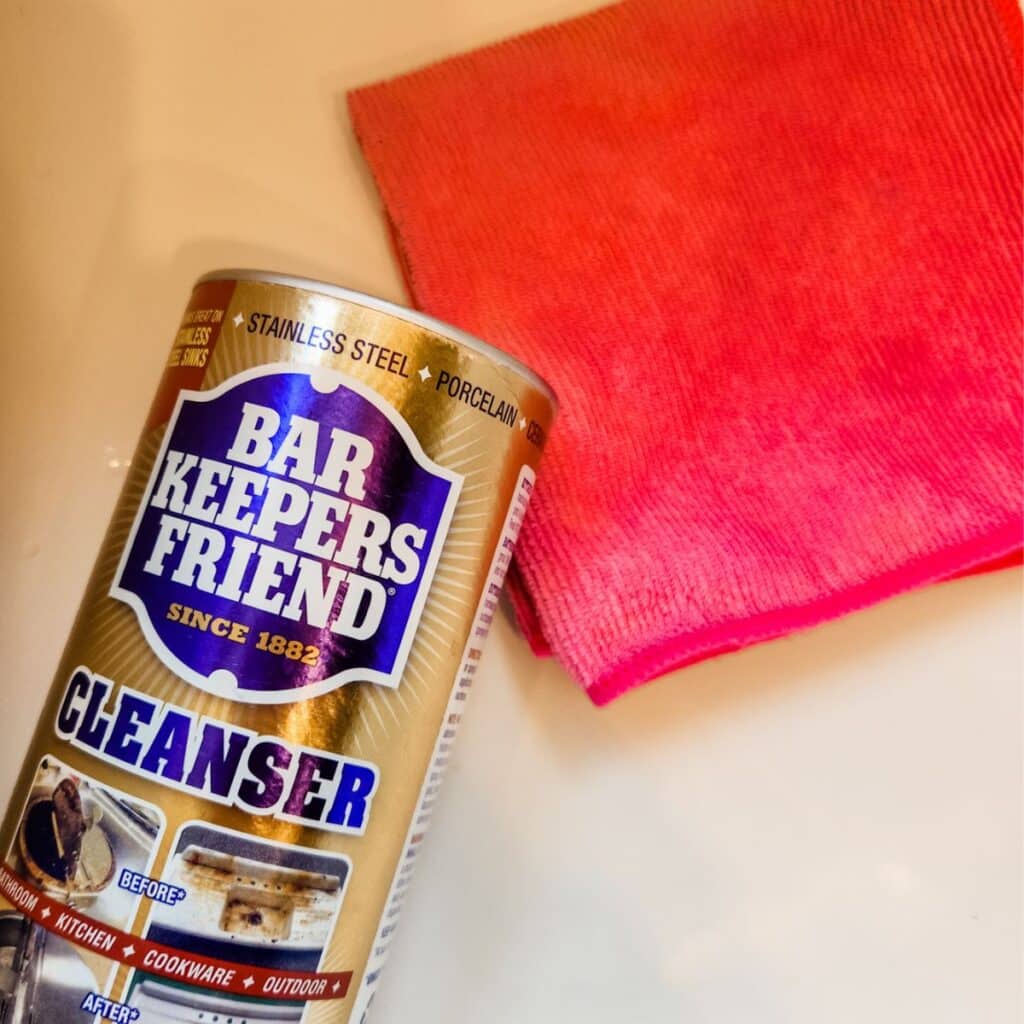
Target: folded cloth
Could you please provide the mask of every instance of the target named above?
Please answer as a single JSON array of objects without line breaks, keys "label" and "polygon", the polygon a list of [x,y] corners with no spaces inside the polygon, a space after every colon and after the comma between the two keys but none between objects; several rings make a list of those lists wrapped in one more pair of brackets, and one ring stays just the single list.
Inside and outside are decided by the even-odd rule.
[{"label": "folded cloth", "polygon": [[512,594],[534,648],[553,652],[598,704],[673,668],[820,622],[922,584],[1019,559],[1022,541],[1020,13],[1013,0],[814,0],[636,0],[528,34],[353,93],[349,110],[383,198],[414,303],[517,354],[554,384],[563,405],[518,550]]}]

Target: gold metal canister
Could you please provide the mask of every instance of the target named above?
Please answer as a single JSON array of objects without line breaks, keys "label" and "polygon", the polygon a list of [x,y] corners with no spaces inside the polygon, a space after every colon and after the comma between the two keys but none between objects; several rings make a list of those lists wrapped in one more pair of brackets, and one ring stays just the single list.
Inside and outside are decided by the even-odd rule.
[{"label": "gold metal canister", "polygon": [[98,1014],[115,1021],[238,1019],[322,1024],[365,1019],[528,500],[556,404],[549,388],[533,372],[500,351],[431,318],[336,286],[256,271],[222,271],[197,282],[0,836],[0,1024]]}]

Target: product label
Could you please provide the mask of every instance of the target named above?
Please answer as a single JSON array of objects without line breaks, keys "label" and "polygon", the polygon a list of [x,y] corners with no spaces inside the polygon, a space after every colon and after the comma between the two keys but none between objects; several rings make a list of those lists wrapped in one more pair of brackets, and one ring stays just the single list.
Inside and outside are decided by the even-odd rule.
[{"label": "product label", "polygon": [[430,822],[438,790],[447,769],[454,739],[461,724],[464,702],[473,683],[506,576],[511,565],[512,555],[537,476],[530,466],[522,466],[474,617],[472,628],[463,653],[459,672],[453,685],[429,766],[422,783],[415,811],[406,835],[402,855],[399,859],[373,944],[373,950],[357,996],[353,1019],[363,1022],[373,1002],[383,967],[390,951],[394,926],[402,909],[420,846]]},{"label": "product label", "polygon": [[233,805],[255,815],[271,815],[285,821],[335,832],[363,834],[368,821],[371,801],[378,783],[378,771],[373,764],[294,744],[188,711],[123,686],[114,700],[114,684],[80,666],[68,683],[55,723],[57,736],[114,766],[217,803]]},{"label": "product label", "polygon": [[0,831],[0,1024],[365,1024],[505,576],[551,416],[550,402],[530,381],[476,350],[400,317],[328,293],[265,281],[213,280],[198,284],[185,312],[85,600]]},{"label": "product label", "polygon": [[239,374],[213,390],[182,393],[169,425],[110,594],[134,608],[147,640],[164,662],[188,682],[220,696],[260,703],[283,702],[323,693],[354,679],[397,687],[462,482],[458,475],[432,462],[396,411],[366,386],[322,367],[309,372],[279,365]]}]

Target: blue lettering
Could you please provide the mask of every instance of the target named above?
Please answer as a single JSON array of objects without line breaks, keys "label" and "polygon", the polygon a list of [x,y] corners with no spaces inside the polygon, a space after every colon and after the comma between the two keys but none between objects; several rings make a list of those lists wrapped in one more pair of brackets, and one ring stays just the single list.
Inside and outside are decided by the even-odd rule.
[{"label": "blue lettering", "polygon": [[247,760],[248,771],[253,777],[242,782],[238,790],[238,796],[240,801],[257,810],[266,811],[276,805],[280,798],[284,787],[284,781],[278,769],[287,769],[293,757],[287,747],[273,741],[261,740],[252,747]]},{"label": "blue lettering", "polygon": [[109,718],[99,712],[105,704],[111,688],[109,683],[99,678],[95,678],[83,718],[77,728],[77,741],[98,751],[102,747],[103,741],[110,723]]},{"label": "blue lettering", "polygon": [[58,713],[56,725],[58,733],[66,737],[73,734],[81,717],[81,710],[78,706],[79,699],[85,697],[89,690],[91,681],[88,673],[79,668],[72,677],[69,683]]},{"label": "blue lettering", "polygon": [[140,765],[142,771],[180,782],[185,772],[185,761],[192,720],[182,712],[171,709],[167,709]]},{"label": "blue lettering", "polygon": [[131,893],[143,895],[157,902],[172,906],[185,899],[189,893],[183,888],[169,883],[163,882],[127,868],[123,868],[118,879],[119,887]]},{"label": "blue lettering", "polygon": [[332,824],[358,831],[364,827],[368,810],[368,804],[377,784],[377,772],[372,767],[351,762],[344,762],[334,802],[326,820]]},{"label": "blue lettering", "polygon": [[200,744],[185,784],[192,788],[211,792],[225,799],[230,795],[241,759],[249,743],[250,735],[237,731],[230,733],[225,750],[225,727],[206,722],[203,728]]},{"label": "blue lettering", "polygon": [[[83,668],[72,673],[55,717],[56,733],[75,745],[95,753],[111,764],[126,766],[140,774],[221,803],[231,803],[257,814],[275,813],[286,819],[333,831],[363,833],[369,817],[371,801],[380,779],[376,766],[344,760],[325,751],[299,747],[272,736],[260,736],[226,722],[196,717],[183,709],[118,686],[116,706],[109,713],[105,709],[113,701],[115,684]],[[185,898],[185,891],[124,868],[117,884],[125,890],[171,904]]]},{"label": "blue lettering", "polygon": [[108,756],[134,766],[143,752],[143,744],[135,737],[141,725],[148,725],[152,720],[155,709],[150,700],[122,691],[117,712],[112,725],[103,753]]},{"label": "blue lettering", "polygon": [[291,793],[283,808],[285,814],[317,821],[321,820],[326,806],[326,799],[315,795],[320,791],[322,781],[332,781],[337,772],[338,760],[303,751],[300,755]]}]

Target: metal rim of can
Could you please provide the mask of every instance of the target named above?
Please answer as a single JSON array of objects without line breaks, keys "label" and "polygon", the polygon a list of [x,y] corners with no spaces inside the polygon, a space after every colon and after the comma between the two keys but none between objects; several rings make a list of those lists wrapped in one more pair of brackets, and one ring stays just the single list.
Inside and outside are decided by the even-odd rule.
[{"label": "metal rim of can", "polygon": [[553,388],[541,376],[519,360],[502,349],[444,321],[393,302],[335,284],[298,276],[250,268],[216,269],[204,274],[196,281],[196,285],[212,281],[229,280],[252,281],[285,286],[323,294],[385,313],[450,339],[484,355],[521,376],[545,394],[557,412],[559,402]]}]

